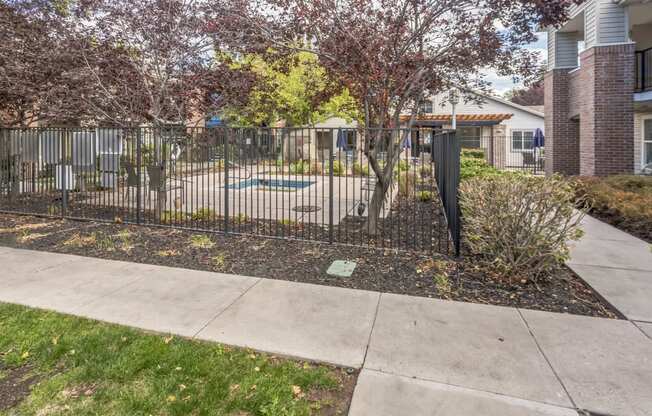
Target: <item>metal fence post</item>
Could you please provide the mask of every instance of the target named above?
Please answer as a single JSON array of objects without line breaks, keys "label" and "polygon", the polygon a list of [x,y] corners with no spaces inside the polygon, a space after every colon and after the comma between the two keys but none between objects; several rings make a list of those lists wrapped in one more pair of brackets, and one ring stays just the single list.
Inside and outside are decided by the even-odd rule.
[{"label": "metal fence post", "polygon": [[331,132],[329,142],[329,243],[333,243],[334,239],[334,212],[333,214],[334,206],[334,166],[334,160],[335,156],[333,150],[332,130]]},{"label": "metal fence post", "polygon": [[67,180],[67,162],[66,158],[67,148],[67,130],[63,130],[61,139],[60,143],[61,147],[61,167],[60,165],[61,173],[62,199],[61,214],[62,218],[66,216],[68,202],[68,194],[67,189],[68,185]]},{"label": "metal fence post", "polygon": [[229,149],[228,145],[230,132],[230,128],[226,128],[224,136],[224,172],[225,176],[224,197],[224,231],[227,235],[229,231],[229,174],[228,170],[229,158]]},{"label": "metal fence post", "polygon": [[139,126],[136,131],[137,131],[136,136],[137,141],[136,146],[136,166],[137,188],[137,193],[136,220],[137,224],[141,224],[142,220],[141,216],[142,200],[142,187],[141,189],[143,183],[142,178],[142,142],[142,132]]}]

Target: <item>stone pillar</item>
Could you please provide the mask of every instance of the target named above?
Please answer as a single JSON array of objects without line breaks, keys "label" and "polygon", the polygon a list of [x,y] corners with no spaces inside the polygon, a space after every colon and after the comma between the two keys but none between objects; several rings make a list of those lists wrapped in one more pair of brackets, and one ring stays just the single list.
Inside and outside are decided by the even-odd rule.
[{"label": "stone pillar", "polygon": [[545,168],[546,174],[561,173],[567,175],[575,175],[579,173],[579,141],[577,123],[570,118],[569,69],[554,69],[546,73],[544,84],[546,142],[545,147]]}]

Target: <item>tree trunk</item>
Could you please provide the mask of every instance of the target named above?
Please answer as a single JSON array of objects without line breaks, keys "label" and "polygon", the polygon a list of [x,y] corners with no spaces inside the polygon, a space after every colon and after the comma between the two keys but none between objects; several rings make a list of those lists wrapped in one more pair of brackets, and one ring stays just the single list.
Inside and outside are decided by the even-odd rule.
[{"label": "tree trunk", "polygon": [[368,209],[368,215],[366,227],[370,235],[377,236],[380,232],[379,222],[381,210],[383,209],[383,204],[391,181],[378,181],[374,190]]}]

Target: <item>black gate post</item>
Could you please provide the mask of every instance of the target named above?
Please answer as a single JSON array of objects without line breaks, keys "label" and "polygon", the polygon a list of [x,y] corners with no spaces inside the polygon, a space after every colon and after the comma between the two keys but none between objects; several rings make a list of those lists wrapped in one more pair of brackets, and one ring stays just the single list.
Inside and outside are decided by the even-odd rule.
[{"label": "black gate post", "polygon": [[334,176],[334,163],[333,140],[333,135],[334,131],[332,129],[329,138],[329,243],[333,243],[334,237],[334,219],[333,215],[334,205],[334,182],[333,184]]},{"label": "black gate post", "polygon": [[142,200],[142,190],[141,188],[143,183],[142,178],[142,150],[141,146],[142,138],[142,132],[140,127],[137,127],[136,134],[136,166],[137,188],[137,193],[136,220],[137,224],[141,224],[142,220],[141,216]]},{"label": "black gate post", "polygon": [[229,231],[229,174],[228,170],[229,158],[229,147],[228,145],[230,133],[230,129],[226,127],[224,137],[224,171],[225,177],[224,184],[225,182],[224,191],[224,231],[227,235]]},{"label": "black gate post", "polygon": [[61,149],[60,158],[61,163],[60,164],[61,183],[62,191],[62,209],[61,214],[62,218],[65,218],[67,212],[68,200],[68,194],[67,189],[68,185],[67,180],[67,160],[66,156],[67,150],[67,140],[68,130],[63,128],[62,132],[62,136],[60,142]]}]

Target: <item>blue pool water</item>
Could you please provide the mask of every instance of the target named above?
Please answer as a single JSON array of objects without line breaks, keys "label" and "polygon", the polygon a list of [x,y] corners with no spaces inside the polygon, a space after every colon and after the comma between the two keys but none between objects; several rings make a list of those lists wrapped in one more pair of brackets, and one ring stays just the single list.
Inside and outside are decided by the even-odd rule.
[{"label": "blue pool water", "polygon": [[262,187],[276,189],[280,188],[284,189],[297,190],[306,188],[314,184],[316,182],[308,181],[285,180],[261,179],[250,179],[229,185],[228,188],[238,190],[253,187]]}]

